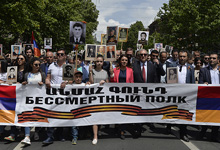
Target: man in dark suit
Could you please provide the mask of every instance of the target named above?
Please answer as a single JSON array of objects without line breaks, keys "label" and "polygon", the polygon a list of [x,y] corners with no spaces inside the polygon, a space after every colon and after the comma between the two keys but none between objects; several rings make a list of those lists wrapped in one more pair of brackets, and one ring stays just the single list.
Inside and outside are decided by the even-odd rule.
[{"label": "man in dark suit", "polygon": [[156,69],[154,65],[152,63],[148,62],[147,61],[147,55],[148,55],[146,50],[142,49],[141,51],[140,49],[139,56],[140,54],[140,59],[139,61],[135,61],[133,65],[133,69],[134,81],[136,83],[155,83],[156,81]]},{"label": "man in dark suit", "polygon": [[69,77],[73,78],[73,74],[71,72],[72,68],[73,67],[68,65],[65,67],[66,73],[64,73],[64,77]]},{"label": "man in dark suit", "polygon": [[156,83],[160,83],[161,77],[162,76],[166,75],[165,74],[165,70],[163,69],[163,65],[162,64],[159,60],[158,58],[159,56],[159,52],[157,50],[153,50],[151,53],[151,61],[154,65],[156,68],[157,75],[156,78]]},{"label": "man in dark suit", "polygon": [[[179,53],[179,61],[177,62],[169,63],[167,64],[167,68],[170,67],[177,67],[178,69],[178,83],[181,84],[191,83],[195,83],[194,73],[194,69],[191,65],[187,63],[188,57],[188,52],[185,50],[181,50]],[[188,142],[189,142],[189,140],[187,136],[187,126],[185,125],[180,125],[180,138],[185,141]],[[169,125],[168,124],[167,130],[171,130],[171,126]]]},{"label": "man in dark suit", "polygon": [[[209,65],[206,67],[201,69],[199,75],[199,84],[220,84],[219,65],[218,67],[219,57],[217,53],[211,53],[209,57]],[[216,142],[220,142],[220,140],[218,138],[218,131],[219,127],[217,126],[212,126],[211,139],[211,140]],[[198,139],[202,139],[204,136],[208,127],[209,126],[202,126],[202,130],[200,132],[198,136]]]},{"label": "man in dark suit", "polygon": [[70,43],[77,44],[85,44],[85,38],[83,36],[83,28],[82,24],[78,23],[75,23],[73,26],[72,32],[73,34],[70,38]]},{"label": "man in dark suit", "polygon": [[45,63],[41,64],[40,68],[42,72],[44,72],[47,76],[47,73],[49,66],[53,61],[53,57],[54,59],[53,54],[51,51],[49,51],[46,53],[46,57],[47,63]]}]

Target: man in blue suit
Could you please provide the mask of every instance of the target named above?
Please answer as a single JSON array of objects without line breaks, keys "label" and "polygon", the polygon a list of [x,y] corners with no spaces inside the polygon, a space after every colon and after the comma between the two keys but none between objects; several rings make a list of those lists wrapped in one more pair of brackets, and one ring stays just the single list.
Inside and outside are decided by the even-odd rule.
[{"label": "man in blue suit", "polygon": [[[194,70],[194,69],[191,65],[187,63],[188,57],[188,52],[185,50],[181,50],[179,53],[179,60],[178,62],[170,63],[167,64],[167,68],[170,67],[177,67],[178,71],[178,83],[180,84],[195,83]],[[180,138],[185,141],[188,142],[189,142],[189,140],[187,136],[187,126],[185,125],[180,125]],[[170,127],[172,126],[168,126],[168,130],[170,130]]]},{"label": "man in blue suit", "polygon": [[[218,65],[219,61],[219,57],[217,53],[211,53],[209,57],[209,64],[208,66],[201,69],[199,75],[199,84],[220,84],[220,80],[219,69],[220,69]],[[211,139],[211,140],[216,142],[220,142],[220,140],[218,138],[218,131],[219,127],[217,126],[212,126]],[[208,127],[209,126],[202,126],[202,129],[198,136],[198,139],[202,139],[204,136]]]}]

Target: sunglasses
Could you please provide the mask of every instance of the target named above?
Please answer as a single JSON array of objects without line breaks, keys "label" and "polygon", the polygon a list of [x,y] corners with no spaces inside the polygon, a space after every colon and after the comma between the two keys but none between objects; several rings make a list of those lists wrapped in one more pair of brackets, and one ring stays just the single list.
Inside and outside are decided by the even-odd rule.
[{"label": "sunglasses", "polygon": [[40,64],[34,64],[35,68],[36,67],[40,66]]},{"label": "sunglasses", "polygon": [[152,57],[154,57],[158,58],[158,55],[152,55]]},{"label": "sunglasses", "polygon": [[57,53],[58,56],[64,56],[64,53]]},{"label": "sunglasses", "polygon": [[204,58],[205,60],[209,60],[209,58]]},{"label": "sunglasses", "polygon": [[24,58],[17,58],[17,60],[24,60]]},{"label": "sunglasses", "polygon": [[212,60],[218,59],[214,57],[210,57],[210,59],[214,59]]},{"label": "sunglasses", "polygon": [[140,56],[147,56],[147,54],[140,54]]},{"label": "sunglasses", "polygon": [[95,61],[98,62],[102,63],[104,61]]}]

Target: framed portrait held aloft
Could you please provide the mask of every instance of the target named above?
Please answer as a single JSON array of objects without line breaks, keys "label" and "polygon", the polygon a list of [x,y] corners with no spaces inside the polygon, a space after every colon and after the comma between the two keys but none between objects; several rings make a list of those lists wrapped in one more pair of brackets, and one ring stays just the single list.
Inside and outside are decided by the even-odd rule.
[{"label": "framed portrait held aloft", "polygon": [[118,42],[127,42],[128,38],[128,28],[123,28],[119,27],[118,38]]},{"label": "framed portrait held aloft", "polygon": [[116,61],[116,45],[108,45],[106,46],[105,57],[105,61]]},{"label": "framed portrait held aloft", "polygon": [[167,70],[167,83],[171,83],[170,84],[174,83],[178,83],[178,68],[176,67],[168,67]]},{"label": "framed portrait held aloft", "polygon": [[148,43],[149,36],[149,32],[147,31],[139,31],[138,34],[138,44],[140,44],[147,45]]},{"label": "framed portrait held aloft", "polygon": [[101,55],[105,58],[106,45],[96,45],[96,59],[98,55]]},{"label": "framed portrait held aloft", "polygon": [[64,64],[63,67],[63,80],[73,80],[74,72],[74,65],[66,64]]},{"label": "framed portrait held aloft", "polygon": [[163,47],[163,43],[155,43],[154,45],[154,49],[158,51],[160,51]]},{"label": "framed portrait held aloft", "polygon": [[34,51],[34,44],[28,44],[24,43],[26,44],[22,44],[22,52],[25,52],[25,48],[30,46],[30,48],[31,46]]},{"label": "framed portrait held aloft", "polygon": [[106,45],[107,39],[107,34],[101,34],[101,45]]},{"label": "framed portrait held aloft", "polygon": [[86,44],[85,49],[86,50],[85,53],[85,60],[91,60],[89,61],[94,60],[95,60],[96,54],[96,45],[94,44]]},{"label": "framed portrait held aloft", "polygon": [[83,44],[81,45],[85,44],[86,38],[86,23],[77,21],[70,21],[70,30],[69,34],[70,44]]},{"label": "framed portrait held aloft", "polygon": [[7,67],[7,81],[11,83],[16,83],[17,81],[17,66],[9,66],[11,67]]},{"label": "framed portrait held aloft", "polygon": [[52,38],[44,38],[44,49],[52,49]]},{"label": "framed portrait held aloft", "polygon": [[20,45],[11,45],[11,59],[16,59],[17,55],[21,54],[22,52],[22,46]]},{"label": "framed portrait held aloft", "polygon": [[107,27],[107,45],[117,45],[117,39],[118,31],[118,27],[116,26],[111,26]]}]

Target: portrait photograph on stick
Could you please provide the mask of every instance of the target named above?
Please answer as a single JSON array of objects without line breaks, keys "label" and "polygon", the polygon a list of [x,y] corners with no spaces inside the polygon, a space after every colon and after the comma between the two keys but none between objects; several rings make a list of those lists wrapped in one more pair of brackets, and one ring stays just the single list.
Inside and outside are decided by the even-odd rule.
[{"label": "portrait photograph on stick", "polygon": [[96,45],[96,57],[99,55],[101,55],[105,58],[106,45]]},{"label": "portrait photograph on stick", "polygon": [[73,80],[74,70],[74,65],[66,64],[64,64],[63,67],[63,80]]},{"label": "portrait photograph on stick", "polygon": [[155,43],[154,45],[154,49],[160,52],[163,47],[163,43]]},{"label": "portrait photograph on stick", "polygon": [[52,38],[44,38],[44,49],[52,49]]},{"label": "portrait photograph on stick", "polygon": [[21,54],[22,52],[22,50],[21,45],[11,45],[11,59],[16,59],[17,55]]},{"label": "portrait photograph on stick", "polygon": [[107,39],[107,34],[101,34],[101,45],[106,45]]},{"label": "portrait photograph on stick", "polygon": [[77,21],[70,21],[70,34],[69,32],[70,36],[69,34],[70,40],[70,44],[83,44],[81,45],[85,44],[86,38],[85,40],[86,36],[86,23]]},{"label": "portrait photograph on stick", "polygon": [[106,52],[105,57],[105,61],[116,61],[116,45],[109,45],[111,46],[106,46]]},{"label": "portrait photograph on stick", "polygon": [[85,54],[85,60],[91,60],[89,61],[94,60],[95,60],[96,49],[96,45],[94,44],[86,44],[85,49],[86,49]]},{"label": "portrait photograph on stick", "polygon": [[107,27],[107,39],[108,37],[107,41],[107,45],[117,45],[117,35],[118,27],[116,26],[111,26]]},{"label": "portrait photograph on stick", "polygon": [[17,66],[9,66],[11,67],[7,67],[7,81],[11,83],[16,83],[17,81]]},{"label": "portrait photograph on stick", "polygon": [[118,40],[118,42],[127,42],[128,36],[128,28],[123,28],[119,27]]},{"label": "portrait photograph on stick", "polygon": [[138,44],[140,44],[147,45],[148,43],[149,36],[149,32],[147,31],[139,31],[138,34]]},{"label": "portrait photograph on stick", "polygon": [[22,44],[22,52],[20,53],[25,52],[25,48],[29,46],[33,47],[31,48],[34,49],[34,44],[29,44],[26,43]]},{"label": "portrait photograph on stick", "polygon": [[177,67],[171,67],[167,68],[167,83],[171,84],[174,83],[178,83],[178,74]]}]

